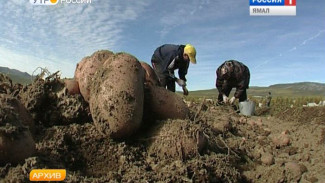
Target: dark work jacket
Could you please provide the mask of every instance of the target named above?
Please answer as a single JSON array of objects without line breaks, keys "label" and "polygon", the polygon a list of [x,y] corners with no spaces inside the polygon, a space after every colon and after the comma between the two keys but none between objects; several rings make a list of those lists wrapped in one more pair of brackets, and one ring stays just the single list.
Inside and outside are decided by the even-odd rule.
[{"label": "dark work jacket", "polygon": [[[171,76],[169,75],[174,74],[174,70],[178,69],[178,74],[180,79],[186,81],[185,75],[187,74],[188,69],[189,65],[189,61],[186,61],[183,59],[184,45],[178,45],[166,44],[159,47],[155,50],[151,60],[155,70],[160,74],[157,75],[162,75],[166,77]],[[175,63],[173,67],[169,69],[168,68],[168,67],[175,58]]]},{"label": "dark work jacket", "polygon": [[[216,72],[217,77],[216,82],[216,86],[219,92],[219,93],[224,94],[224,90],[227,88],[232,88],[236,87],[236,91],[234,95],[237,98],[239,98],[245,90],[249,88],[250,77],[250,73],[248,67],[242,63],[235,60],[229,60],[224,62],[221,66],[219,66]],[[228,73],[222,76],[221,71],[223,67],[225,67],[225,62],[231,62],[232,66],[231,70],[227,72]]]}]

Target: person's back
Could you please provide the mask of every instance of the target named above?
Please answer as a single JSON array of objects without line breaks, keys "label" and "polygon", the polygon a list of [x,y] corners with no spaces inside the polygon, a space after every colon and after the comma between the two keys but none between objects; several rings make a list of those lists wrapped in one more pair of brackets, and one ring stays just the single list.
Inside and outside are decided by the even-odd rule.
[{"label": "person's back", "polygon": [[249,87],[250,77],[250,73],[248,67],[242,63],[238,61],[234,60],[228,60],[219,66],[216,72],[217,77],[216,82],[216,86],[219,92],[218,100],[226,102],[227,101],[232,88],[236,87],[236,91],[233,98],[231,99],[231,103],[236,99],[234,98],[238,98],[240,102],[245,100],[247,99],[247,95],[246,91]]},{"label": "person's back", "polygon": [[[160,86],[165,87],[169,90],[175,92],[175,81],[183,88],[184,94],[188,94],[186,87],[186,76],[189,66],[189,62],[196,63],[196,51],[194,47],[190,44],[184,45],[178,45],[166,44],[159,47],[155,50],[151,60],[152,65],[159,79]],[[174,70],[178,69],[179,80],[175,75]]]},{"label": "person's back", "polygon": [[[168,70],[168,66],[173,59],[181,54],[182,50],[182,45],[178,45],[166,44],[159,47],[155,50],[151,60],[154,68],[160,69],[158,70],[162,73],[169,71]],[[159,67],[156,66],[160,65],[159,66]]]}]

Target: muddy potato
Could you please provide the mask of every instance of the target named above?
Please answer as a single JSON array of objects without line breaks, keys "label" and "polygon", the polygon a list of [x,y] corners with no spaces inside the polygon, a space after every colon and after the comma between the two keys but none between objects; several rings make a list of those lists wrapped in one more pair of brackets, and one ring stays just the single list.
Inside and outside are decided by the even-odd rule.
[{"label": "muddy potato", "polygon": [[158,157],[162,159],[183,160],[189,159],[199,155],[207,145],[207,139],[204,135],[202,126],[195,124],[190,123],[189,121],[183,120],[169,120],[165,121],[162,121],[152,129],[149,139],[153,139],[150,143],[149,151],[149,156],[153,156]]},{"label": "muddy potato", "polygon": [[275,160],[274,161],[274,156],[272,154],[268,153],[263,153],[261,156],[261,162],[266,165],[270,165],[274,164]]},{"label": "muddy potato", "polygon": [[260,118],[255,121],[255,122],[257,126],[262,127],[263,125],[262,119]]},{"label": "muddy potato", "polygon": [[145,98],[144,107],[148,114],[151,115],[151,118],[160,120],[167,119],[184,119],[188,118],[189,113],[189,109],[180,96],[162,87],[155,86],[149,85],[145,90]]},{"label": "muddy potato", "polygon": [[248,124],[251,126],[256,126],[256,122],[253,120],[248,120],[247,123]]},{"label": "muddy potato", "polygon": [[[2,122],[3,123],[12,123],[17,126],[18,125],[23,125],[27,127],[33,132],[35,127],[34,121],[29,113],[19,100],[15,98],[5,94],[0,94],[0,105],[1,115],[3,115],[4,116],[0,116],[1,120],[0,121],[0,126]],[[15,115],[17,116],[12,116]]]},{"label": "muddy potato", "polygon": [[306,166],[302,165],[304,164],[299,164],[295,162],[289,162],[285,163],[285,169],[289,171],[292,175],[292,178],[295,180],[300,180],[303,173],[305,173],[307,170]]},{"label": "muddy potato", "polygon": [[155,72],[152,67],[148,64],[144,62],[141,62],[140,61],[141,65],[145,71],[145,83],[149,83],[155,86],[159,86],[159,81],[157,76]]},{"label": "muddy potato", "polygon": [[79,85],[77,81],[73,79],[65,79],[64,82],[65,86],[67,90],[67,93],[70,95],[80,94]]},{"label": "muddy potato", "polygon": [[8,95],[0,94],[0,104],[1,102],[0,109],[0,164],[12,163],[15,164],[21,162],[26,158],[32,155],[35,150],[35,143],[32,137],[28,127],[24,125],[29,125],[33,127],[33,122],[23,106],[19,102],[18,100]]},{"label": "muddy potato", "polygon": [[80,92],[84,98],[87,102],[89,101],[90,93],[90,85],[93,77],[98,68],[100,68],[105,61],[110,57],[114,55],[111,51],[106,50],[102,50],[94,53],[90,56],[84,58],[77,64],[74,76],[79,85]]},{"label": "muddy potato", "polygon": [[242,117],[239,118],[239,123],[242,124],[246,124],[247,122],[247,118],[242,116]]},{"label": "muddy potato", "polygon": [[144,86],[144,71],[139,62],[136,58],[128,54],[120,53],[109,59],[96,74],[91,88],[90,107],[91,112],[96,128],[102,133],[113,138],[126,138],[133,134],[141,125],[143,113]]},{"label": "muddy potato", "polygon": [[290,145],[290,138],[288,134],[281,134],[277,136],[272,138],[272,142],[274,143],[276,147],[284,147]]}]

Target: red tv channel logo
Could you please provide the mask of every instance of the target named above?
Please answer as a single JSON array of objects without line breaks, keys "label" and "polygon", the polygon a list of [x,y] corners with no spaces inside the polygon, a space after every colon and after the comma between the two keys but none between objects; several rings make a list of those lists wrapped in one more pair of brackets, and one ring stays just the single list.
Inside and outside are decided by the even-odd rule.
[{"label": "red tv channel logo", "polygon": [[285,6],[296,6],[296,0],[285,0]]}]

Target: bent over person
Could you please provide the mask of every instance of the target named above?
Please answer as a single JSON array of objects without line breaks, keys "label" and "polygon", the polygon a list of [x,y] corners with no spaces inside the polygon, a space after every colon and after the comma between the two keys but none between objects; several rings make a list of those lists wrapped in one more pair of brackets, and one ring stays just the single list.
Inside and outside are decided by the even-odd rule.
[{"label": "bent over person", "polygon": [[[223,64],[219,66],[216,72],[217,77],[216,82],[216,86],[218,90],[219,94],[218,96],[218,100],[219,104],[221,102],[233,104],[236,99],[239,99],[239,103],[240,102],[247,100],[247,94],[246,89],[249,89],[250,73],[248,67],[242,63],[238,61],[234,60],[228,60],[223,63]],[[236,88],[236,90],[234,96],[229,101],[229,95],[232,89],[232,88]]]},{"label": "bent over person", "polygon": [[[166,44],[159,47],[155,50],[151,60],[152,65],[159,79],[161,87],[164,87],[173,92],[175,92],[175,82],[177,82],[179,86],[181,86],[183,90],[184,95],[188,95],[188,91],[186,87],[186,76],[190,62],[196,65],[196,51],[194,47],[190,44],[184,45],[178,45]],[[174,71],[174,70],[178,69],[179,78],[176,77]]]}]

